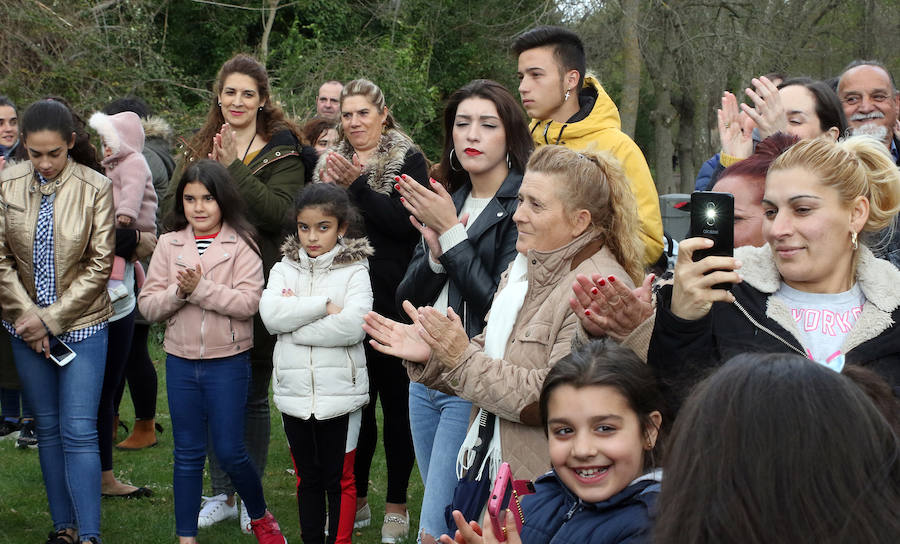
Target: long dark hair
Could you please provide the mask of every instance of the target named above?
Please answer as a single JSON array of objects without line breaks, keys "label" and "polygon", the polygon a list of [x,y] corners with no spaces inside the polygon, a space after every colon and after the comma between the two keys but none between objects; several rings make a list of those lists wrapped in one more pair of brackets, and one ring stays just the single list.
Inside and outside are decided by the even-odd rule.
[{"label": "long dark hair", "polygon": [[447,185],[449,192],[454,191],[469,181],[469,174],[458,166],[454,168],[451,162],[450,154],[454,147],[452,133],[458,106],[464,100],[474,97],[487,99],[494,103],[504,128],[511,169],[523,174],[529,157],[534,148],[533,140],[528,129],[528,125],[519,103],[505,87],[493,80],[479,79],[470,82],[453,93],[448,100],[443,113],[443,123],[444,142],[438,171],[440,180]]},{"label": "long dark hair", "polygon": [[836,93],[827,83],[806,77],[798,77],[785,80],[778,86],[778,90],[795,85],[804,87],[813,95],[815,103],[815,111],[820,123],[820,130],[825,133],[832,127],[837,127],[839,131],[838,137],[843,137],[848,129],[848,123],[839,98]]},{"label": "long dark hair", "polygon": [[49,97],[35,102],[26,109],[20,124],[20,133],[24,144],[27,140],[27,134],[45,130],[58,133],[65,142],[69,142],[73,133],[75,134],[75,142],[73,148],[68,151],[69,156],[76,162],[103,174],[103,169],[99,162],[96,148],[91,143],[91,138],[85,127],[83,119],[75,113],[63,99],[56,97]]},{"label": "long dark hair", "polygon": [[260,256],[256,230],[246,218],[244,200],[238,192],[234,183],[227,169],[215,160],[204,159],[191,163],[182,176],[177,186],[173,209],[165,220],[166,231],[177,231],[185,228],[189,223],[184,213],[183,195],[185,187],[189,182],[201,182],[216,201],[222,214],[222,223],[226,223]]},{"label": "long dark hair", "polygon": [[256,130],[258,135],[269,141],[276,132],[289,129],[300,141],[300,132],[297,126],[286,117],[283,111],[271,98],[268,75],[265,67],[253,57],[239,53],[224,63],[217,76],[206,120],[202,128],[195,133],[188,143],[188,155],[196,159],[206,158],[212,149],[212,140],[225,122],[218,100],[228,76],[235,73],[242,74],[251,77],[257,85],[260,99],[265,101],[262,109],[256,113]]},{"label": "long dark hair", "polygon": [[846,378],[818,364],[794,354],[743,354],[734,358],[694,389],[675,422],[659,504],[655,542],[668,544],[677,542],[737,544],[804,543],[826,544],[851,542],[894,543],[900,534],[900,440],[863,391]]},{"label": "long dark hair", "polygon": [[[653,371],[630,349],[608,340],[595,340],[573,351],[558,362],[550,369],[544,381],[539,399],[540,415],[545,434],[548,434],[548,406],[551,395],[559,386],[568,385],[577,389],[590,386],[608,386],[617,390],[626,400],[629,406],[637,415],[645,438],[653,428],[658,432],[654,447],[643,456],[643,467],[646,471],[659,465],[663,455],[665,431],[668,427],[665,404]],[[662,425],[658,428],[649,415],[656,410],[662,415]]]}]

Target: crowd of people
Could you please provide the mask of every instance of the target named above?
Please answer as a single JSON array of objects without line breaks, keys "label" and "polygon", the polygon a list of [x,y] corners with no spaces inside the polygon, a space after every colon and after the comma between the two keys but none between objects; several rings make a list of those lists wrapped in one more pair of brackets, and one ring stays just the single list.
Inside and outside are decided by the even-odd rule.
[{"label": "crowd of people", "polygon": [[[300,530],[304,543],[347,543],[376,516],[368,500],[380,405],[387,477],[381,531],[382,543],[607,542],[897,542],[900,533],[900,245],[900,96],[888,68],[875,61],[854,61],[831,82],[773,74],[753,79],[744,103],[725,91],[718,114],[721,149],[699,172],[696,188],[734,195],[734,256],[693,257],[713,243],[703,236],[674,241],[663,229],[659,200],[644,153],[620,128],[618,109],[597,78],[587,73],[583,43],[575,33],[559,27],[536,27],[514,40],[520,100],[498,82],[474,79],[451,95],[444,108],[442,153],[432,163],[397,122],[379,85],[366,79],[321,83],[314,116],[300,124],[278,107],[264,65],[242,53],[222,64],[204,122],[172,151],[172,130],[134,96],[115,101],[85,122],[62,97],[43,98],[20,111],[0,96],[0,313],[0,434],[37,449],[53,525],[46,544],[100,543],[101,497],[146,498],[153,491],[115,479],[112,449],[136,450],[157,444],[156,371],[146,350],[150,323],[165,323],[165,379],[172,426],[174,525],[179,544],[196,544],[202,529],[231,518],[263,544],[287,543],[266,499],[263,480],[270,440],[270,391],[280,415],[294,465]],[[494,478],[504,461],[534,492],[513,495],[508,511],[484,513]],[[418,527],[410,531],[407,488],[416,462],[425,487]],[[127,383],[136,410],[133,433],[117,445],[118,409]],[[202,497],[207,459],[212,495]]]}]

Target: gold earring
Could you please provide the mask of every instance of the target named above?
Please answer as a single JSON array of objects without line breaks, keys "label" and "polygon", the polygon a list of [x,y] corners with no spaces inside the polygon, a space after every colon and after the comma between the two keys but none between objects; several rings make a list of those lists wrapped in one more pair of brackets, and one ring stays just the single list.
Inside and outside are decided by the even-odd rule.
[{"label": "gold earring", "polygon": [[855,231],[851,231],[851,246],[854,251],[858,249],[858,235]]}]

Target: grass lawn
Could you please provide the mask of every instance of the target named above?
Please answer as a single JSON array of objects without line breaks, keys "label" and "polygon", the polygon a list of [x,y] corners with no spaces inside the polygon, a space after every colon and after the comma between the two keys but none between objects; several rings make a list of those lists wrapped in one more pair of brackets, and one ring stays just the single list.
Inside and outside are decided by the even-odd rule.
[{"label": "grass lawn", "polygon": [[[176,543],[172,486],[172,435],[166,395],[164,356],[155,342],[151,339],[151,354],[159,375],[159,392],[157,404],[157,419],[165,428],[156,447],[134,452],[114,451],[114,471],[120,480],[152,488],[154,497],[135,500],[103,499],[101,531],[105,544]],[[16,449],[14,440],[1,440],[0,445],[0,544],[42,544],[52,528],[36,450]],[[286,537],[291,544],[301,543],[294,476],[286,472],[292,465],[279,413],[270,400],[272,431],[268,461],[263,484],[269,507],[278,519]],[[386,469],[379,434],[379,442],[372,468],[369,498],[374,513],[371,527],[355,531],[354,542],[362,544],[380,543],[380,524],[386,487]],[[241,534],[237,520],[230,520],[199,532],[198,539],[201,544],[255,542],[253,536]],[[423,488],[418,471],[414,469],[410,481],[409,497],[411,536],[414,543]],[[122,420],[130,424],[134,418],[127,390],[120,409]],[[211,494],[207,477],[203,493]],[[379,427],[381,423],[381,413],[378,409]]]}]

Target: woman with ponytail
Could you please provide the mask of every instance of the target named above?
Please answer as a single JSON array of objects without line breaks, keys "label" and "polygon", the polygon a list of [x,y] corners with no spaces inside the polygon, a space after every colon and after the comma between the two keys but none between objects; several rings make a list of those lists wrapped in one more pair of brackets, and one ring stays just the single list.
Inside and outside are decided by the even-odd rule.
[{"label": "woman with ponytail", "polygon": [[[895,324],[900,318],[900,272],[891,263],[876,258],[863,241],[863,234],[888,227],[900,208],[900,173],[881,143],[869,137],[854,137],[835,143],[823,138],[799,142],[777,159],[768,170],[763,201],[763,236],[767,244],[760,248],[748,247],[736,249],[735,257],[708,257],[693,263],[692,252],[712,245],[706,238],[691,238],[680,243],[674,283],[659,290],[656,318],[647,361],[657,369],[673,409],[695,383],[713,368],[741,352],[795,352],[838,371],[850,363],[865,366],[882,375],[896,392],[900,384],[900,329]],[[733,283],[729,290],[712,288],[719,283]]]},{"label": "woman with ponytail", "polygon": [[[97,433],[97,419],[107,351],[108,321],[113,314],[105,286],[112,266],[115,241],[113,196],[109,180],[98,172],[97,155],[82,125],[62,101],[47,99],[36,102],[26,110],[21,123],[22,143],[30,159],[5,169],[0,176],[0,199],[4,213],[0,225],[0,304],[3,327],[12,335],[12,350],[25,395],[34,410],[40,461],[54,529],[48,537],[47,544],[99,543],[100,524],[101,469]],[[74,353],[74,358],[61,365],[50,359],[51,348],[63,341]]]},{"label": "woman with ponytail", "polygon": [[518,195],[519,205],[512,218],[517,227],[516,256],[502,277],[490,310],[490,319],[484,332],[469,341],[459,315],[450,308],[445,316],[431,307],[416,308],[406,300],[403,307],[415,324],[405,325],[370,312],[364,328],[373,338],[374,349],[406,359],[411,379],[471,401],[476,407],[495,414],[499,418],[500,456],[510,464],[517,478],[533,479],[550,469],[546,456],[547,440],[542,428],[538,403],[541,385],[551,366],[570,352],[579,322],[567,303],[576,274],[614,275],[631,288],[642,278],[641,259],[642,253],[636,204],[621,166],[609,153],[575,152],[562,146],[543,146],[529,159]]}]

